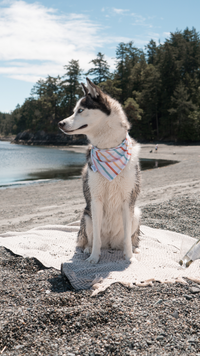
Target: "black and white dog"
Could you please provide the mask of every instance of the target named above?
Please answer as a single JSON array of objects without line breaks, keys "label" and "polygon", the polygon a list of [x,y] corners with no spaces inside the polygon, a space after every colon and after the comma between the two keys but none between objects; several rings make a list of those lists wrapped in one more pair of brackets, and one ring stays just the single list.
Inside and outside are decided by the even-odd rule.
[{"label": "black and white dog", "polygon": [[91,143],[88,148],[87,161],[82,173],[83,183],[83,188],[86,204],[81,221],[80,229],[77,242],[79,246],[84,247],[85,252],[90,252],[91,254],[87,261],[94,263],[99,262],[101,248],[123,249],[125,259],[130,260],[134,257],[132,252],[136,252],[139,240],[140,209],[135,206],[136,199],[140,190],[140,171],[138,157],[140,146],[127,134],[130,126],[125,114],[120,104],[109,96],[104,93],[87,78],[87,87],[83,84],[84,97],[79,100],[75,107],[73,115],[59,122],[59,128],[66,134],[86,134]]}]

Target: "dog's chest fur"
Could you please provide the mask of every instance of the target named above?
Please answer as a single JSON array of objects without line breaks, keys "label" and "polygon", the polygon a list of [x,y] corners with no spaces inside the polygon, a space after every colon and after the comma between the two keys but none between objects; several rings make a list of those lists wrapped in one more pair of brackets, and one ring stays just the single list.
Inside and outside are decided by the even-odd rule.
[{"label": "dog's chest fur", "polygon": [[[130,205],[130,211],[132,202],[134,207],[136,197],[139,192],[139,173],[138,156],[139,146],[138,144],[134,144],[131,157],[126,167],[122,170],[120,174],[111,181],[109,181],[98,172],[93,172],[90,167],[90,159],[88,154],[88,178],[87,182],[90,193],[90,197],[91,201],[100,200],[103,205],[103,215],[101,231],[102,241],[102,247],[107,246],[109,241],[111,238],[116,239],[116,245],[117,243],[116,236],[123,234],[122,205],[124,201],[128,201]],[[138,193],[136,191],[138,186]],[[119,240],[121,241],[121,237]]]}]

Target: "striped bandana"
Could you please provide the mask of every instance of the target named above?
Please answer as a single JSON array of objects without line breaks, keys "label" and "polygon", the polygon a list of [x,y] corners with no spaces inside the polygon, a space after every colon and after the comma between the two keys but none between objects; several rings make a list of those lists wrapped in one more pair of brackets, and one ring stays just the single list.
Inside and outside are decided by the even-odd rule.
[{"label": "striped bandana", "polygon": [[119,145],[115,148],[107,149],[98,149],[97,147],[93,146],[91,152],[91,157],[93,165],[91,167],[94,172],[98,172],[102,174],[105,178],[111,181],[124,169],[129,160],[131,156],[132,148],[132,144],[131,139],[128,133],[127,134],[125,140]]}]

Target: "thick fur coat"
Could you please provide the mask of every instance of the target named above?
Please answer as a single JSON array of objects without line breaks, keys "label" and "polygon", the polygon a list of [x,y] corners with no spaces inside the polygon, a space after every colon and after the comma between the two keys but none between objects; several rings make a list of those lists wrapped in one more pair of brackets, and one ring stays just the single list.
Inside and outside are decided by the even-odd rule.
[{"label": "thick fur coat", "polygon": [[[124,256],[127,260],[131,260],[133,256],[132,252],[137,248],[138,242],[140,215],[140,210],[136,207],[135,203],[140,190],[140,171],[138,157],[140,146],[132,139],[132,151],[130,159],[124,169],[110,182],[98,172],[94,172],[91,168],[92,165],[90,152],[92,146],[89,144],[87,155],[87,162],[83,170],[82,176],[83,180],[83,190],[86,202],[86,206],[82,216],[80,229],[77,241],[78,245],[84,248],[85,252],[90,252],[91,254],[87,260],[92,263],[96,263],[99,261],[101,248],[111,247],[111,248],[124,250]],[[59,124],[60,129],[67,134],[86,134],[92,145],[101,149],[107,149],[116,147],[123,142],[130,127],[124,111],[119,103],[104,93],[87,78],[87,87],[82,83],[85,96],[78,101],[74,110],[74,114],[68,118],[61,121]]]}]

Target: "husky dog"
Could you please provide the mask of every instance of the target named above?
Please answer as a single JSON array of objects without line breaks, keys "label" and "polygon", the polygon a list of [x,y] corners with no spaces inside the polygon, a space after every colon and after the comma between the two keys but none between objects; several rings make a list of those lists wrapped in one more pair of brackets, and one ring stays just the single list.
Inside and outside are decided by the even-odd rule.
[{"label": "husky dog", "polygon": [[[132,252],[137,250],[139,239],[140,210],[135,205],[136,199],[140,190],[140,171],[138,159],[138,155],[140,147],[135,141],[128,136],[128,132],[130,125],[120,104],[115,100],[101,91],[96,85],[87,78],[87,87],[82,83],[84,95],[76,104],[73,115],[59,122],[59,127],[64,133],[69,135],[76,134],[86,134],[91,143],[88,148],[87,157],[87,162],[82,172],[83,188],[86,204],[81,221],[77,242],[78,246],[84,248],[84,252],[91,253],[90,257],[86,260],[92,263],[96,263],[99,261],[101,248],[123,249],[125,259],[129,261],[133,258]],[[118,161],[115,161],[115,156],[119,157]],[[126,157],[123,155],[125,151]]]}]

